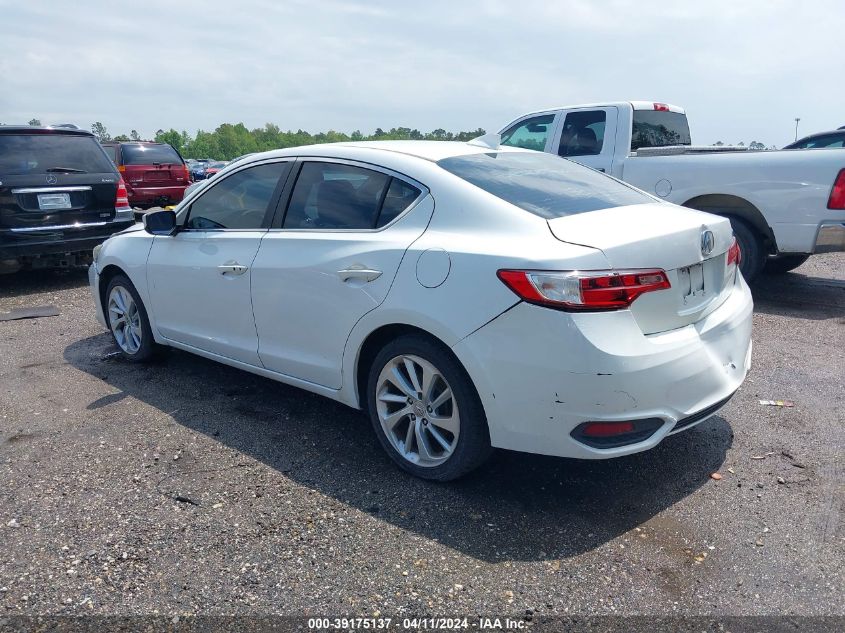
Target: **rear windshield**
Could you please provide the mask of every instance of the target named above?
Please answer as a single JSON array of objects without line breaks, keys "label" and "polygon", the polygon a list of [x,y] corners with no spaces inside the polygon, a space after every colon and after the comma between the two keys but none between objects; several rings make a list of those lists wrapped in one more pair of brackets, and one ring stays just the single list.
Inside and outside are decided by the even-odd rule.
[{"label": "rear windshield", "polygon": [[635,151],[640,148],[673,146],[680,145],[691,145],[691,138],[687,118],[685,114],[667,111],[641,110],[634,110],[631,146],[631,150]]},{"label": "rear windshield", "polygon": [[437,161],[439,166],[478,187],[506,201],[543,218],[550,219],[601,209],[647,203],[655,201],[647,195],[589,168],[553,155],[537,152],[496,152],[452,157]]},{"label": "rear windshield", "polygon": [[180,164],[183,162],[179,155],[174,148],[169,145],[161,144],[152,145],[132,144],[126,144],[121,146],[121,157],[123,165]]},{"label": "rear windshield", "polygon": [[115,166],[106,155],[95,138],[87,135],[46,134],[26,134],[16,135],[0,134],[0,176],[57,173],[115,173]]}]

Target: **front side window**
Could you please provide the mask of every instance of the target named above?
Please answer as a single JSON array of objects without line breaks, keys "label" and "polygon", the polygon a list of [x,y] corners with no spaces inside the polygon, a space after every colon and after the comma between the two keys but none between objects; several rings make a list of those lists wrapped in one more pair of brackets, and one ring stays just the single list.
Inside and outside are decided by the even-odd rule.
[{"label": "front side window", "polygon": [[565,119],[558,150],[559,155],[565,157],[596,155],[602,152],[607,113],[603,110],[595,110],[593,111],[580,111],[568,113]]},{"label": "front side window", "polygon": [[263,227],[264,219],[280,177],[287,168],[287,163],[279,162],[252,167],[237,172],[213,184],[191,204],[185,228],[197,230],[240,229],[259,229]]},{"label": "front side window", "polygon": [[504,145],[539,151],[544,151],[548,137],[552,131],[554,118],[554,114],[549,114],[530,118],[522,121],[516,124],[501,134],[501,145]]},{"label": "front side window", "polygon": [[438,161],[438,165],[451,173],[485,191],[524,210],[546,219],[550,219],[602,209],[655,202],[653,198],[610,177],[574,162],[546,153],[502,151],[451,157]]},{"label": "front side window", "polygon": [[[350,229],[354,230],[371,229],[385,225],[378,220],[380,212],[388,197],[392,200],[401,196],[401,192],[396,188],[390,197],[392,177],[387,174],[351,165],[322,162],[305,162],[302,167],[293,190],[282,228],[293,229]],[[391,202],[392,210],[396,203]]]}]

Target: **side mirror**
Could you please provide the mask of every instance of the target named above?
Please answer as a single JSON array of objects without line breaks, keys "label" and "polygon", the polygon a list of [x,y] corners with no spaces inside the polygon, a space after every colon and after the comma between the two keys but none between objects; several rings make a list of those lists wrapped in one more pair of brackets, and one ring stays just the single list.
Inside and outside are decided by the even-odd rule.
[{"label": "side mirror", "polygon": [[146,231],[153,235],[172,235],[176,232],[177,224],[176,215],[173,210],[162,210],[148,213],[144,215],[142,220]]}]

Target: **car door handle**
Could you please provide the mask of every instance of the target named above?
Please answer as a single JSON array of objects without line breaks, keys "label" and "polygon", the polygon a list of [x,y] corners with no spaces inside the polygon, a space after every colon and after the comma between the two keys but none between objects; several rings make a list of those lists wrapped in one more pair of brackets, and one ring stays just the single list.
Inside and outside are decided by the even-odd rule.
[{"label": "car door handle", "polygon": [[363,267],[352,266],[348,268],[337,271],[338,276],[340,277],[341,281],[345,282],[351,279],[359,279],[370,282],[376,279],[382,275],[382,271]]},{"label": "car door handle", "polygon": [[249,268],[236,262],[228,262],[224,264],[217,267],[220,274],[225,276],[228,275],[234,276],[243,275]]}]

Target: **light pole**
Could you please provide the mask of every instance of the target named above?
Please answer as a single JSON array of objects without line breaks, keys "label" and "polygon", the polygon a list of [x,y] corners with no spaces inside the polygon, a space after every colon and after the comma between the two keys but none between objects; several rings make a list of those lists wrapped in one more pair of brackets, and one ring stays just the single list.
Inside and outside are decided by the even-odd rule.
[{"label": "light pole", "polygon": [[800,119],[801,118],[795,118],[795,138],[796,142],[798,138],[798,126]]}]

